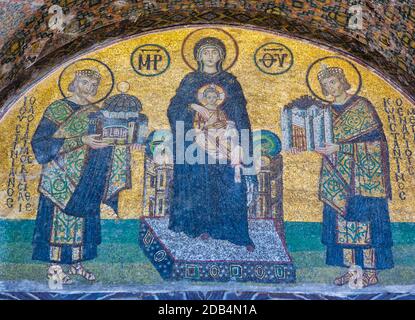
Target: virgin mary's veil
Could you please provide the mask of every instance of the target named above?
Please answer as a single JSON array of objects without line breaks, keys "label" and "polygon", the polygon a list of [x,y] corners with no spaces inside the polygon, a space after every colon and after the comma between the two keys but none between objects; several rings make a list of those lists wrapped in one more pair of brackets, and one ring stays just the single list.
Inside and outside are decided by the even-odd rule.
[{"label": "virgin mary's veil", "polygon": [[220,56],[220,60],[218,63],[217,67],[218,71],[222,71],[223,69],[223,63],[226,57],[226,49],[225,45],[220,39],[213,37],[207,37],[200,39],[196,44],[194,48],[194,57],[196,60],[198,64],[198,71],[201,72],[203,71],[203,63],[201,57],[202,50],[208,47],[212,47],[216,48],[219,52]]}]

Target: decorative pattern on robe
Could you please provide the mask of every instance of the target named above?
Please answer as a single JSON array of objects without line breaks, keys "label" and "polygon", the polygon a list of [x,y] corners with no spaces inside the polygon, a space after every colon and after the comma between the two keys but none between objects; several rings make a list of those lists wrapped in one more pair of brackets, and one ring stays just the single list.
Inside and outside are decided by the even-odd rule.
[{"label": "decorative pattern on robe", "polygon": [[131,186],[130,171],[130,156],[128,146],[123,145],[94,150],[83,144],[81,137],[88,134],[89,120],[88,114],[98,109],[94,106],[83,107],[64,99],[52,103],[47,109],[33,137],[32,147],[38,162],[43,165],[41,181],[39,187],[40,194],[39,204],[33,241],[33,259],[44,261],[64,263],[68,264],[95,258],[97,254],[97,245],[101,242],[99,209],[100,203],[104,203],[112,207],[117,214],[118,206],[118,192]]},{"label": "decorative pattern on robe", "polygon": [[[59,152],[59,156],[47,163],[43,166],[41,182],[38,190],[45,195],[60,208],[64,210],[76,188],[81,178],[83,170],[87,157],[89,147],[83,144],[81,138],[88,133],[89,120],[88,115],[98,109],[94,106],[84,107],[74,112],[68,103],[63,100],[59,100],[52,104],[45,112],[45,117],[55,123],[59,128],[53,135],[54,138],[61,138],[65,140]],[[125,146],[114,146],[112,153],[112,160],[110,172],[108,179],[104,201],[108,200],[122,190],[127,189],[131,187],[130,169],[130,154],[129,147]]]},{"label": "decorative pattern on robe", "polygon": [[356,96],[349,106],[342,112],[334,116],[333,128],[334,142],[340,146],[340,150],[329,157],[324,157],[321,172],[319,194],[320,200],[334,208],[340,215],[345,216],[347,200],[350,196],[357,195],[371,197],[386,198],[391,196],[390,188],[389,171],[386,165],[387,161],[387,150],[386,141],[380,137],[373,139],[364,139],[372,134],[377,135],[382,129],[382,125],[372,104],[364,98]]}]

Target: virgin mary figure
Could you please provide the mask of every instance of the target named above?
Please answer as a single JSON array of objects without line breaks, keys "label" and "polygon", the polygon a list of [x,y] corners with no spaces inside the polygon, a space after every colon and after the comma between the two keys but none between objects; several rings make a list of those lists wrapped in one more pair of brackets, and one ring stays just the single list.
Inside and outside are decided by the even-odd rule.
[{"label": "virgin mary figure", "polygon": [[[193,129],[204,131],[208,128],[235,129],[241,138],[242,129],[247,131],[252,142],[251,124],[246,109],[247,103],[240,85],[235,76],[223,70],[223,65],[226,55],[226,47],[222,41],[214,37],[205,37],[198,41],[194,48],[193,53],[198,65],[197,71],[187,74],[181,83],[175,95],[171,100],[168,110],[168,117],[173,135],[173,155],[174,161],[173,194],[170,213],[169,228],[176,232],[182,232],[193,238],[200,237],[204,239],[211,238],[225,240],[240,246],[245,246],[248,251],[253,251],[255,247],[248,231],[247,187],[246,180],[256,181],[255,176],[241,178],[238,173],[240,168],[248,164],[239,159],[232,158],[223,146],[223,141],[218,141],[218,150],[216,159],[226,160],[212,163],[208,158],[216,158],[210,147],[201,148],[205,161],[192,164],[185,160],[183,164],[178,161],[178,153],[186,149],[193,143],[201,143],[200,135],[192,141],[184,141],[184,149],[179,148],[181,138],[176,126],[180,122],[184,127],[184,134]],[[252,143],[244,151],[252,155]],[[223,135],[218,135],[218,140],[222,139]],[[205,104],[200,100],[204,98]]]}]

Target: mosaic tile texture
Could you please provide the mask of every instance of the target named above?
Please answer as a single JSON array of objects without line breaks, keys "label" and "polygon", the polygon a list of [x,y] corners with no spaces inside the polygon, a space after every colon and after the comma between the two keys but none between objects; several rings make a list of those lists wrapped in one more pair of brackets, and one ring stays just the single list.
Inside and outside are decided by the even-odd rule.
[{"label": "mosaic tile texture", "polygon": [[1,171],[0,188],[0,289],[4,299],[34,298],[65,299],[113,299],[126,298],[149,299],[284,299],[412,299],[415,274],[414,168],[413,164],[415,101],[392,81],[360,60],[339,50],[259,28],[220,24],[168,28],[119,39],[49,68],[47,75],[3,108],[0,126],[6,133],[0,146]]},{"label": "mosaic tile texture", "polygon": [[[1,40],[3,44],[0,54],[1,67],[0,80],[3,96],[30,79],[30,72],[38,72],[42,75],[46,69],[39,60],[42,56],[46,56],[55,51],[59,56],[73,54],[96,43],[120,34],[135,34],[146,30],[190,23],[229,23],[254,25],[276,30],[337,46],[353,53],[391,77],[410,93],[414,95],[410,85],[415,76],[414,63],[415,40],[413,36],[414,24],[414,4],[413,0],[387,1],[334,1],[324,0],[296,1],[133,1],[118,1],[90,0],[86,1],[47,0],[43,1],[1,1],[0,6],[3,13],[2,20],[3,24]],[[354,11],[349,8],[355,4],[362,5],[362,29],[355,29],[348,27]],[[58,54],[57,50],[71,43],[64,51]],[[29,68],[38,60],[37,67]]]}]

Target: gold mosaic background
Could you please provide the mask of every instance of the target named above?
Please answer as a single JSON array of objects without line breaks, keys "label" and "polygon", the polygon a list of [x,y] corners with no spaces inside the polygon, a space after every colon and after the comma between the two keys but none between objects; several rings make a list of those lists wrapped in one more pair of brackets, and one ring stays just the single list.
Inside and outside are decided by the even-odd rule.
[{"label": "gold mosaic background", "polygon": [[[248,102],[247,106],[253,129],[266,129],[274,132],[281,137],[280,118],[282,108],[295,99],[305,95],[311,95],[305,80],[307,67],[318,59],[339,54],[296,39],[287,38],[270,33],[256,30],[231,27],[222,27],[236,39],[239,47],[239,58],[229,71],[237,76]],[[139,36],[100,49],[81,57],[97,59],[107,64],[114,72],[116,84],[126,80],[130,85],[129,94],[136,95],[143,104],[143,111],[149,118],[149,130],[168,128],[166,110],[182,78],[188,73],[192,71],[182,59],[181,50],[183,40],[195,27],[168,30]],[[289,221],[321,221],[322,204],[317,197],[318,182],[321,158],[318,154],[311,152],[295,155],[283,153],[284,163],[284,218]],[[393,199],[390,203],[392,221],[402,221],[415,222],[415,182],[403,166],[402,170],[406,175],[405,185],[406,199],[402,201],[398,196],[398,186],[393,177],[396,170],[396,165],[392,157],[393,136],[389,133],[387,113],[383,110],[384,98],[390,98],[392,102],[400,98],[405,113],[414,106],[397,90],[369,69],[353,62],[362,75],[363,85],[360,94],[373,102],[384,125],[390,149]],[[0,123],[0,129],[3,134],[0,146],[0,215],[6,218],[35,218],[37,205],[37,188],[41,166],[35,163],[27,166],[28,174],[27,188],[31,195],[31,210],[19,212],[18,205],[11,209],[6,206],[8,177],[11,168],[10,151],[13,147],[14,132],[18,119],[19,110],[23,103],[23,96],[9,110]],[[171,64],[168,70],[159,76],[153,77],[141,77],[130,66],[130,54],[139,46],[148,43],[160,45],[167,49],[171,57]],[[288,72],[278,75],[268,75],[260,71],[254,63],[253,55],[256,49],[267,42],[279,42],[291,49],[294,57],[294,64]],[[62,65],[25,94],[28,98],[35,97],[35,118],[30,127],[29,140],[48,105],[55,100],[62,98],[57,84],[60,73],[66,65]],[[141,212],[142,197],[143,155],[138,151],[133,151],[132,163],[133,171],[133,189],[121,192],[120,203],[120,217],[125,218],[138,218]],[[405,150],[404,140],[398,137],[400,149]],[[352,73],[351,67],[346,63],[342,67],[347,68],[346,73]],[[415,150],[413,134],[409,149]],[[104,209],[103,217],[110,217]],[[119,93],[115,88],[112,94]]]}]

